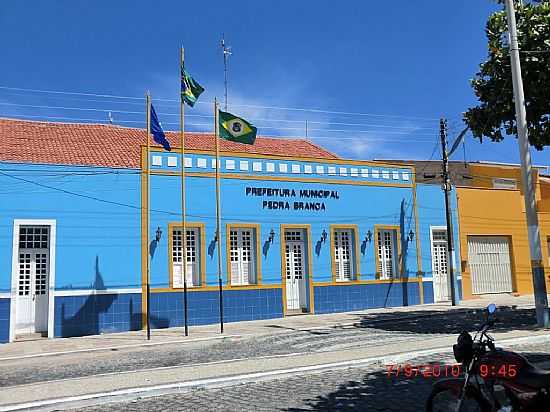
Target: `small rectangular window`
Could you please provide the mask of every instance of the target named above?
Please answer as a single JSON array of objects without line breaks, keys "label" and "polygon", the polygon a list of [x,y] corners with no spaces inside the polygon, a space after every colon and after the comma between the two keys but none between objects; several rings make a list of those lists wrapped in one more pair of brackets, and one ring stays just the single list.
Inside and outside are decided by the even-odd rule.
[{"label": "small rectangular window", "polygon": [[226,162],[226,166],[225,166],[227,170],[234,170],[235,168],[235,160],[229,159],[227,159]]},{"label": "small rectangular window", "polygon": [[153,155],[152,158],[152,165],[155,166],[162,166],[162,156]]},{"label": "small rectangular window", "polygon": [[19,249],[48,249],[49,245],[49,227],[43,226],[21,226],[19,232]]},{"label": "small rectangular window", "polygon": [[229,250],[230,270],[230,285],[251,285],[257,283],[256,262],[256,230],[252,228],[232,228],[229,234],[230,252]]},{"label": "small rectangular window", "polygon": [[334,232],[334,260],[336,279],[338,281],[348,281],[356,279],[354,260],[355,256],[354,245],[355,245],[354,238],[354,232],[350,229],[336,229]]},{"label": "small rectangular window", "polygon": [[517,182],[515,179],[499,178],[494,178],[493,181],[493,188],[499,189],[503,189],[516,190],[517,188]]}]

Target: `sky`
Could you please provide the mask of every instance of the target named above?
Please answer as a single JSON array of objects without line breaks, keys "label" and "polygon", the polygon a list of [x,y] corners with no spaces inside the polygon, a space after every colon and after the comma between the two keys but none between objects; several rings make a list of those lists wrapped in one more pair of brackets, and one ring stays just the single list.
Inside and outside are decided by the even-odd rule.
[{"label": "sky", "polygon": [[[163,127],[168,130],[179,129],[178,78],[180,45],[185,47],[185,68],[207,89],[195,107],[186,109],[186,130],[209,131],[213,129],[213,101],[216,96],[223,104],[224,76],[220,40],[223,34],[232,51],[228,66],[228,110],[251,121],[263,136],[305,137],[309,139],[345,158],[439,159],[439,117],[448,118],[450,141],[462,130],[461,113],[477,103],[469,83],[487,54],[484,28],[488,16],[500,7],[492,0],[445,1],[437,0],[396,0],[392,2],[307,0],[253,1],[187,1],[93,0],[22,1],[6,0],[0,3],[0,44],[2,48],[2,62],[0,66],[0,116],[73,122],[107,122],[109,110],[114,124],[133,127],[145,127],[144,93],[149,90]],[[465,146],[455,154],[455,159],[519,162],[516,138],[508,137],[504,143],[479,142],[468,135]],[[535,164],[547,165],[550,161],[548,153],[532,149]],[[53,91],[118,96],[109,97],[37,92],[31,90]]]}]

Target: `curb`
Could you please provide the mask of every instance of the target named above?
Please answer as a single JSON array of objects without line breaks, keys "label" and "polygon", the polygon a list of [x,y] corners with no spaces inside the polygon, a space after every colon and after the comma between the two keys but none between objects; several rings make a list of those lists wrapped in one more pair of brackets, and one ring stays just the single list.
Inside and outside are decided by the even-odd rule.
[{"label": "curb", "polygon": [[178,340],[159,342],[147,342],[134,344],[93,348],[79,349],[64,351],[39,353],[27,355],[13,356],[0,358],[0,362],[4,361],[24,359],[41,357],[56,356],[79,353],[88,352],[111,351],[122,349],[128,349],[142,347],[149,347],[172,344],[179,344],[200,342],[214,340],[220,340],[232,338],[240,338],[242,335],[225,335],[221,336],[217,336],[182,340]]}]

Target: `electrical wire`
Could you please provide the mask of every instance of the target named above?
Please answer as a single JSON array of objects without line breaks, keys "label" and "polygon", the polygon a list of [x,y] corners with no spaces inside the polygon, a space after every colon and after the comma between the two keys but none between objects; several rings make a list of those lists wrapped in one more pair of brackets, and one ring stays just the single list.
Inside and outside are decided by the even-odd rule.
[{"label": "electrical wire", "polygon": [[[314,109],[290,107],[268,106],[258,105],[236,104],[232,104],[231,107],[245,107],[265,109],[291,111],[295,111],[330,114],[361,116],[366,116],[384,118],[397,118],[415,120],[422,120],[433,121],[439,119],[435,118],[414,116],[388,115],[384,114],[364,113],[356,112],[334,111],[318,109]],[[37,93],[41,93],[67,95],[80,95],[85,96],[111,98],[135,100],[145,100],[145,97],[124,96],[108,94],[72,92],[53,90],[46,90],[22,88],[4,86],[0,86],[0,89],[22,91]],[[156,98],[157,101],[180,102],[179,99]],[[199,101],[196,103],[212,105],[214,103],[210,101]]]}]

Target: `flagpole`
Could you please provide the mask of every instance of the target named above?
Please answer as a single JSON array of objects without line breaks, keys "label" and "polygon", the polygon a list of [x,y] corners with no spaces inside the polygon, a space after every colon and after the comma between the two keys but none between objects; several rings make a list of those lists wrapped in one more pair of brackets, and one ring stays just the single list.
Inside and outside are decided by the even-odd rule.
[{"label": "flagpole", "polygon": [[146,269],[147,273],[146,296],[147,294],[146,307],[147,333],[147,340],[151,340],[150,315],[150,244],[150,178],[150,134],[151,112],[151,100],[149,91],[147,91],[146,98],[146,132],[147,146],[146,157],[147,171],[146,175],[147,181],[147,206],[146,229],[146,244],[147,262]]},{"label": "flagpole", "polygon": [[218,105],[217,100],[215,97],[214,104],[215,139],[216,155],[216,234],[218,258],[218,275],[219,297],[220,319],[220,333],[224,333],[223,304],[222,270],[221,235],[221,226],[220,203],[220,172],[221,164],[220,160],[219,139]]},{"label": "flagpole", "polygon": [[[188,336],[188,310],[187,287],[187,243],[186,220],[186,203],[185,180],[185,149],[184,126],[184,102],[180,95],[180,123],[181,127],[180,134],[181,158],[181,211],[182,233],[182,245],[183,249],[182,254],[182,268],[184,291],[184,318],[185,336]],[[184,67],[184,48],[181,46],[180,53],[180,81],[181,83],[182,70]]]}]

